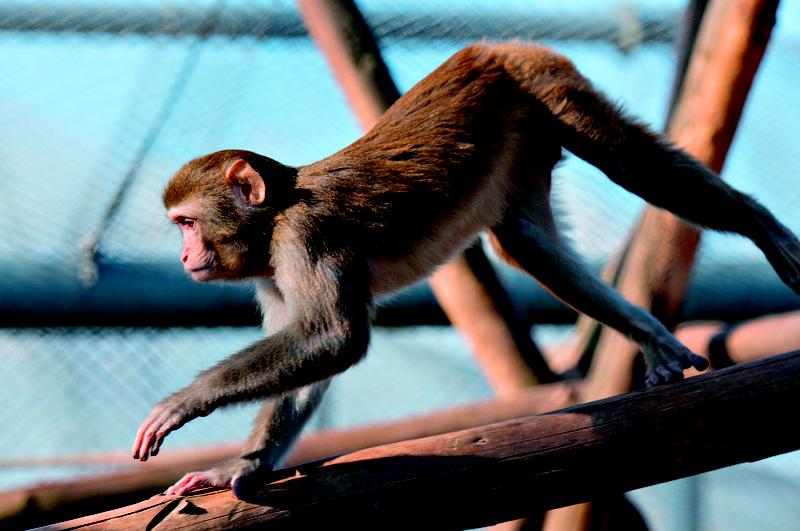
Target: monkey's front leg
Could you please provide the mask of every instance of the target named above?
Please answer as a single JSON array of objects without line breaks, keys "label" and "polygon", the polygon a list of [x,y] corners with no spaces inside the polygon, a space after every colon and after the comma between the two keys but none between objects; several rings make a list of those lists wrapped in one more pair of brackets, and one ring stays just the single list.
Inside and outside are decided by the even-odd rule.
[{"label": "monkey's front leg", "polygon": [[234,403],[269,397],[277,397],[326,379],[344,370],[362,358],[367,348],[369,333],[366,304],[355,321],[340,315],[338,322],[308,323],[296,322],[276,334],[255,343],[200,374],[192,384],[158,404],[139,428],[132,449],[133,458],[145,461],[151,455],[156,455],[167,435],[195,418],[206,415],[219,407]]},{"label": "monkey's front leg", "polygon": [[366,352],[369,339],[370,296],[366,283],[368,278],[361,267],[356,268],[340,260],[318,260],[304,271],[293,268],[293,277],[299,277],[304,284],[291,284],[291,279],[286,280],[293,292],[303,293],[304,297],[292,300],[293,321],[272,335],[240,351],[200,374],[193,383],[156,406],[138,430],[132,450],[133,458],[144,460],[158,452],[165,436],[192,419],[208,414],[216,408],[237,402],[280,396],[327,379],[359,361]]},{"label": "monkey's front leg", "polygon": [[[157,455],[162,441],[170,432],[179,428],[184,424],[203,414],[197,414],[194,410],[198,409],[193,400],[191,389],[198,386],[196,382],[191,386],[159,403],[140,426],[135,438],[132,449],[133,458],[146,461],[149,455]],[[267,334],[274,333],[287,326],[289,322],[283,298],[272,279],[263,279],[256,282],[257,297],[264,318],[263,327]],[[268,399],[263,409],[268,410],[273,401]],[[194,395],[200,394],[195,390]]]},{"label": "monkey's front leg", "polygon": [[265,474],[271,472],[286,453],[321,400],[329,384],[329,379],[302,388],[272,400],[265,401],[258,414],[252,432],[245,445],[242,455],[224,462],[208,470],[188,473],[166,491],[167,495],[181,495],[201,487],[230,487],[237,498],[251,491],[261,483]]}]

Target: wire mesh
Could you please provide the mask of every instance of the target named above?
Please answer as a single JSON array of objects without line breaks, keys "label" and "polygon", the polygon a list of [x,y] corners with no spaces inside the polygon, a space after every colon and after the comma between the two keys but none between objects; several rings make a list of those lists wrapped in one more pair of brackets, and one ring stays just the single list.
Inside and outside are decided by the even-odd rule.
[{"label": "wire mesh", "polygon": [[[178,237],[164,217],[159,198],[165,181],[184,161],[212,150],[234,147],[262,152],[289,164],[305,164],[332,153],[359,136],[359,129],[321,54],[307,36],[295,5],[287,0],[248,2],[118,1],[110,2],[3,2],[0,7],[0,305],[24,312],[43,301],[78,313],[93,289],[83,278],[87,240],[97,239],[97,261],[139,271],[154,264],[177,272]],[[154,402],[188,382],[196,372],[259,336],[258,328],[51,328],[45,312],[37,328],[0,328],[0,459],[125,451],[138,424]],[[404,91],[465,43],[481,39],[534,39],[563,52],[610,97],[660,130],[663,125],[676,60],[672,43],[684,3],[678,0],[465,2],[453,0],[393,2],[381,0],[361,3],[398,84]],[[378,330],[368,361],[340,378],[311,427],[343,426],[376,421],[488,396],[489,391],[457,335],[445,328]],[[800,78],[800,0],[783,2],[779,24],[747,105],[724,175],[728,181],[758,198],[795,231],[800,232],[797,139],[800,108],[789,101]],[[555,191],[565,229],[579,254],[592,264],[601,264],[614,252],[638,214],[642,202],[612,184],[595,169],[569,155],[556,171]],[[751,299],[770,292],[778,282],[756,249],[744,239],[705,235],[697,273],[698,281]],[[253,410],[251,406],[191,423],[170,438],[173,447],[237,440],[245,436]],[[97,471],[79,468],[0,469],[0,490],[31,481]],[[164,284],[131,276],[132,288],[157,301]],[[124,306],[115,289],[101,295]],[[717,529],[706,518],[698,529]],[[798,458],[790,456],[787,463],[797,469]]]}]

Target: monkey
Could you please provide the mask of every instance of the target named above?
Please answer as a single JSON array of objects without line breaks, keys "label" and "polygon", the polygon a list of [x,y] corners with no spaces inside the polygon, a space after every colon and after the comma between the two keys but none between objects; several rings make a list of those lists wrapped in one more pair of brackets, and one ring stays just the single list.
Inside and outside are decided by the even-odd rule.
[{"label": "monkey", "polygon": [[610,103],[566,58],[547,48],[527,43],[479,43],[457,52],[400,98],[367,134],[329,157],[306,166],[292,167],[247,150],[222,150],[186,163],[169,182],[162,197],[169,219],[179,227],[183,238],[181,257],[185,271],[196,281],[253,279],[268,335],[199,374],[191,384],[160,402],[140,426],[132,448],[133,459],[145,460],[158,453],[166,436],[189,421],[230,403],[264,400],[242,455],[209,470],[188,473],[165,493],[181,495],[204,486],[230,487],[237,498],[248,493],[276,466],[323,395],[332,377],[358,362],[367,350],[375,298],[417,282],[484,234],[500,258],[530,274],[559,299],[640,343],[647,366],[647,385],[679,381],[685,368],[705,369],[708,361],[686,349],[654,316],[627,301],[586,270],[558,235],[550,202],[551,174],[565,149],[599,168],[614,182],[651,203],[701,227],[740,234],[757,244],[782,280],[800,294],[800,241],[763,206],[720,180],[715,173]]}]

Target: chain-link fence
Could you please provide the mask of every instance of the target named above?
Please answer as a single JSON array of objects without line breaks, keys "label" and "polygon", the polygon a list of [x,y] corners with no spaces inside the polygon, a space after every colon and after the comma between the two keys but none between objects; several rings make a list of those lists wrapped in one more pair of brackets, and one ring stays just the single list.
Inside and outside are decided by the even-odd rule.
[{"label": "chain-link fence", "polygon": [[[229,309],[250,308],[250,290],[194,285],[183,279],[177,257],[179,243],[159,204],[165,180],[186,160],[217,149],[234,147],[262,152],[289,164],[306,164],[333,152],[360,136],[358,127],[322,56],[307,35],[295,4],[289,1],[117,2],[4,2],[0,6],[0,317],[0,398],[5,407],[0,416],[0,488],[99,470],[91,467],[13,468],[14,459],[125,451],[139,422],[155,401],[189,381],[198,370],[260,336],[258,327],[153,327],[193,322],[180,316],[207,310],[201,324],[231,323]],[[469,2],[437,0],[408,2],[366,1],[360,5],[379,39],[390,70],[403,91],[467,42],[515,38],[537,40],[566,53],[597,86],[656,128],[663,128],[675,67],[674,38],[684,3],[678,0]],[[486,397],[490,393],[459,338],[449,328],[378,329],[368,361],[339,378],[312,427],[353,425]],[[800,232],[798,133],[800,108],[792,102],[800,76],[800,0],[787,0],[781,8],[779,25],[752,92],[724,173],[728,181],[759,198],[794,230]],[[556,171],[556,199],[577,251],[591,264],[599,265],[612,254],[638,214],[642,202],[607,181],[598,171],[570,156]],[[797,306],[752,245],[739,237],[704,236],[696,283],[705,295],[691,298],[687,313],[735,315],[738,308],[765,310]],[[191,424],[169,438],[171,447],[237,440],[245,436],[253,410],[249,407],[218,413]],[[115,327],[52,327],[103,323],[110,314]]]}]

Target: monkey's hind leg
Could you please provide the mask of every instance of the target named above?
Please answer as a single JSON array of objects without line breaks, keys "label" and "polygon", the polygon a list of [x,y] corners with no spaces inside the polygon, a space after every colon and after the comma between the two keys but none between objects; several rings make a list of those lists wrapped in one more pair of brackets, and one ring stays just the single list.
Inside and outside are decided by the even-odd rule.
[{"label": "monkey's hind leg", "polygon": [[691,366],[703,371],[708,365],[707,360],[689,351],[656,319],[646,311],[628,302],[609,286],[593,276],[577,261],[559,239],[554,229],[548,212],[543,214],[545,221],[536,223],[523,217],[509,220],[491,229],[490,239],[498,254],[510,263],[529,273],[554,295],[579,311],[621,332],[641,345],[647,364],[646,384],[651,385],[682,380],[683,370]]},{"label": "monkey's hind leg", "polygon": [[629,190],[655,205],[668,210],[688,221],[713,230],[737,233],[750,239],[759,247],[784,283],[800,295],[800,242],[794,234],[774,217],[770,211],[754,199],[730,186],[704,166],[682,151],[660,142],[653,142],[640,149],[641,157],[624,158],[609,165],[605,169],[611,178]]},{"label": "monkey's hind leg", "polygon": [[242,455],[226,461],[208,470],[189,472],[165,492],[169,495],[182,495],[194,490],[205,487],[230,487],[234,495],[240,499],[258,490],[268,475],[285,455],[322,398],[331,380],[325,380],[301,388],[276,398],[265,400],[257,416],[251,433],[245,444]]}]

